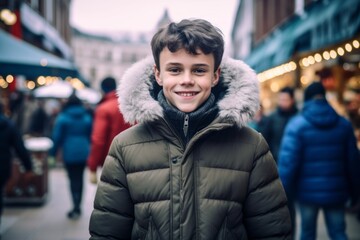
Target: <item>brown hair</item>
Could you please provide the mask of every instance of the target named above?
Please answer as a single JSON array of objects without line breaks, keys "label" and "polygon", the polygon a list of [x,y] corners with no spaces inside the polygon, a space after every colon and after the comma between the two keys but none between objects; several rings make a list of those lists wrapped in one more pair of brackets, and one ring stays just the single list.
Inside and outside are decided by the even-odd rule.
[{"label": "brown hair", "polygon": [[319,76],[320,80],[322,81],[322,80],[333,76],[333,72],[332,72],[331,68],[325,67],[324,68],[315,72],[316,75]]},{"label": "brown hair", "polygon": [[215,71],[217,70],[221,62],[224,50],[224,42],[221,30],[220,30],[207,21],[202,19],[185,19],[177,23],[173,22],[162,28],[154,35],[151,41],[152,52],[156,66],[160,71],[159,57],[162,50],[166,47],[172,52],[175,52],[180,49],[184,48],[188,53],[196,55],[199,49],[205,54],[213,54],[215,62]]}]

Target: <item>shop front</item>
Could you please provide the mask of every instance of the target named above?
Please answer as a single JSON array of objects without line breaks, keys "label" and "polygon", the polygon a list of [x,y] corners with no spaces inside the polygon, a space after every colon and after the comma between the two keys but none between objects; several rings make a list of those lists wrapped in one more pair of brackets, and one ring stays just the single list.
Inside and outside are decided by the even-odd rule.
[{"label": "shop front", "polygon": [[24,171],[25,170],[17,158],[13,159],[12,172],[12,176],[6,185],[5,188],[4,200],[5,204],[10,205],[18,204],[25,205],[31,204],[32,205],[41,205],[47,202],[49,191],[49,186],[48,182],[49,180],[48,156],[48,152],[53,144],[49,138],[43,137],[30,137],[24,140],[25,146],[30,153],[33,167],[33,176],[29,179],[25,179]]},{"label": "shop front", "polygon": [[274,108],[276,104],[275,100],[277,91],[285,86],[291,86],[296,88],[296,96],[300,106],[302,103],[302,90],[310,83],[319,79],[316,72],[325,67],[329,67],[334,73],[336,80],[336,97],[338,97],[340,102],[345,103],[348,99],[350,95],[348,89],[352,86],[352,91],[359,86],[358,81],[360,74],[360,51],[359,47],[360,35],[360,2],[349,0],[336,0],[332,1],[317,1],[310,5],[300,17],[296,15],[284,23],[275,30],[261,43],[256,46],[251,53],[245,60],[258,73],[258,77],[261,83],[261,97],[265,111],[270,111]]},{"label": "shop front", "polygon": [[74,63],[65,59],[63,59],[44,51],[14,37],[0,29],[0,43],[1,41],[0,50],[0,76],[5,79],[7,75],[17,76],[19,75],[24,76],[28,79],[35,79],[41,76],[52,76],[64,79],[68,77],[76,78],[81,76],[80,75]]},{"label": "shop front", "polygon": [[5,106],[5,110],[9,112],[9,102],[12,94],[16,94],[17,91],[26,92],[30,92],[37,87],[49,84],[56,81],[62,81],[66,80],[74,85],[88,86],[89,84],[79,73],[77,68],[74,63],[68,60],[60,58],[45,51],[35,47],[30,44],[15,37],[0,29],[0,96]]}]

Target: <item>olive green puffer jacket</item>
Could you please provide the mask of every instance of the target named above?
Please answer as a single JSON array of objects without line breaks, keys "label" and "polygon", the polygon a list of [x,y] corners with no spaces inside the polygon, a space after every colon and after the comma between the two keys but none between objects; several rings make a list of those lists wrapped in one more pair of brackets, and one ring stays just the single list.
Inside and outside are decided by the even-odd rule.
[{"label": "olive green puffer jacket", "polygon": [[90,221],[90,239],[205,239],[290,239],[291,225],[284,190],[278,177],[277,168],[267,144],[261,135],[250,128],[244,127],[256,111],[258,104],[258,87],[255,74],[242,62],[229,59],[223,62],[220,84],[214,92],[218,99],[219,115],[211,124],[194,135],[188,144],[184,146],[174,130],[164,118],[161,107],[154,98],[156,87],[152,73],[153,61],[148,58],[134,65],[122,78],[118,91],[122,112],[127,121],[139,123],[123,132],[114,139],[104,165],[94,203],[94,208]]}]

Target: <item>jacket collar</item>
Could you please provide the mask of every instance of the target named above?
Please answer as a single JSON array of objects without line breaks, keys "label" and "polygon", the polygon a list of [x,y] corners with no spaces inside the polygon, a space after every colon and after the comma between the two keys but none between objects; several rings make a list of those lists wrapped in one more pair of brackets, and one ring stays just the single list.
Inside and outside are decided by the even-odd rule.
[{"label": "jacket collar", "polygon": [[[240,127],[247,125],[259,108],[259,84],[255,72],[241,60],[236,60],[229,58],[225,58],[221,65],[221,71],[219,84],[211,90],[216,98],[216,103],[219,109],[218,117],[220,122],[236,124]],[[161,89],[155,79],[153,71],[154,62],[151,55],[133,65],[125,72],[118,85],[117,91],[119,107],[126,121],[132,124],[157,120],[164,117],[163,109],[156,99],[157,94]]]}]

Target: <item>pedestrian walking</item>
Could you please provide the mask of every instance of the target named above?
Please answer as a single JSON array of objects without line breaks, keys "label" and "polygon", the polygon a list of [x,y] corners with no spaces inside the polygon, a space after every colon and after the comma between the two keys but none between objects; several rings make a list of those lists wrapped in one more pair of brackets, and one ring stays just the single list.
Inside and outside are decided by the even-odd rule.
[{"label": "pedestrian walking", "polygon": [[49,117],[45,110],[45,101],[42,99],[38,99],[36,100],[37,106],[36,108],[30,116],[29,123],[29,127],[28,132],[30,136],[41,137],[48,136],[47,132],[48,132]]},{"label": "pedestrian walking", "polygon": [[263,129],[265,125],[267,116],[264,114],[264,110],[262,105],[260,103],[260,107],[259,109],[255,114],[253,118],[249,123],[248,126],[256,130],[261,133],[264,131]]},{"label": "pedestrian walking", "polygon": [[97,169],[102,166],[104,162],[112,141],[115,136],[126,129],[130,127],[130,125],[124,121],[123,117],[119,109],[118,102],[116,94],[116,80],[112,77],[107,77],[101,81],[101,88],[104,94],[103,98],[95,110],[94,117],[94,122],[92,131],[91,142],[91,151],[88,158],[87,162],[90,173],[90,182],[97,183]]},{"label": "pedestrian walking", "polygon": [[12,109],[11,114],[11,119],[15,124],[17,128],[22,136],[29,136],[30,124],[30,120],[32,115],[35,111],[37,109],[37,105],[38,105],[35,98],[34,97],[31,92],[23,92],[17,91],[17,93],[12,93],[10,98],[10,106],[15,105],[9,109]]},{"label": "pedestrian walking", "polygon": [[246,126],[259,107],[259,87],[255,72],[241,61],[230,59],[222,61],[224,42],[220,30],[207,21],[200,19],[185,20],[178,23],[171,23],[158,31],[153,37],[151,43],[153,58],[149,57],[133,65],[121,79],[118,91],[121,111],[128,122],[137,124],[121,133],[114,139],[106,158],[94,202],[94,209],[91,216],[89,229],[92,239],[253,239],[266,238],[289,239],[291,231],[290,218],[286,203],[286,196],[278,175],[277,168],[266,143],[261,134]]},{"label": "pedestrian walking", "polygon": [[278,156],[281,142],[284,132],[286,126],[290,119],[297,114],[298,110],[296,104],[294,92],[293,88],[287,86],[281,89],[277,94],[277,105],[276,109],[267,116],[264,120],[261,134],[262,133],[270,147],[270,150],[276,162],[278,161]]},{"label": "pedestrian walking", "polygon": [[[276,109],[267,116],[262,119],[262,123],[261,132],[269,145],[272,154],[276,162],[278,161],[278,157],[280,148],[281,141],[284,133],[285,128],[290,119],[295,116],[298,112],[293,88],[287,86],[279,90],[277,97],[277,105]],[[292,239],[296,238],[295,237],[296,225],[296,210],[295,205],[292,199],[288,197],[288,205],[290,213],[292,225],[293,234]]]},{"label": "pedestrian walking", "polygon": [[338,93],[337,89],[339,89],[339,82],[335,75],[333,71],[330,67],[325,67],[321,69],[315,72],[315,73],[319,78],[319,80],[325,89],[326,94],[326,98],[328,102],[337,113],[342,116],[347,117],[346,109],[344,105],[340,101],[339,93]]},{"label": "pedestrian walking", "polygon": [[304,90],[304,106],[300,114],[292,119],[286,127],[279,156],[279,173],[288,196],[296,200],[300,211],[301,219],[300,240],[316,239],[317,219],[319,211],[323,210],[328,233],[331,239],[347,239],[345,228],[345,203],[351,199],[357,199],[360,192],[360,161],[353,129],[350,122],[336,113],[325,98],[325,90],[321,83],[315,81]]},{"label": "pedestrian walking", "polygon": [[55,157],[60,150],[62,151],[62,158],[68,175],[73,207],[67,214],[68,218],[73,219],[78,219],[81,214],[81,203],[83,191],[83,176],[86,165],[86,161],[90,151],[90,140],[92,125],[92,119],[88,112],[82,104],[81,100],[74,93],[69,97],[62,110],[57,117],[54,126],[52,137],[54,144],[50,154]]},{"label": "pedestrian walking", "polygon": [[3,105],[0,101],[0,226],[1,224],[1,218],[3,210],[3,195],[5,186],[11,176],[12,170],[12,161],[14,156],[13,153],[15,153],[18,158],[21,162],[25,170],[24,175],[25,182],[27,181],[33,176],[32,167],[32,163],[30,154],[25,147],[23,139],[21,134],[15,125],[8,117],[4,115],[3,110]]}]

